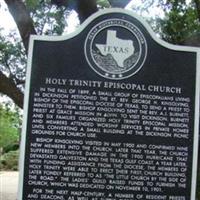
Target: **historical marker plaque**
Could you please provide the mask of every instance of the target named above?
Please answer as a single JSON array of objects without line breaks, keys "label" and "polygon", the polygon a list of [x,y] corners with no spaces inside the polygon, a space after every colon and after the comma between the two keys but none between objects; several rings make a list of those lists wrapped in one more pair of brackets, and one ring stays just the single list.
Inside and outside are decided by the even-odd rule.
[{"label": "historical marker plaque", "polygon": [[87,20],[76,33],[66,37],[46,37],[32,36],[30,43],[25,105],[25,122],[23,128],[23,133],[21,157],[21,181],[19,193],[19,200],[49,199],[54,200],[119,200],[137,199],[148,200],[195,200],[198,135],[199,105],[199,70],[197,66],[199,53],[197,49],[170,45],[157,39],[145,22],[130,12],[119,9],[112,9],[99,12]]}]

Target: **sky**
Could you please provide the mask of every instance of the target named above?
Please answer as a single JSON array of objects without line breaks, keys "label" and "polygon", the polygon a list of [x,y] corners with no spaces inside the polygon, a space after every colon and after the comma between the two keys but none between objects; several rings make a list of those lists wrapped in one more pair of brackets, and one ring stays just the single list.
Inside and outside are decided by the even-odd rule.
[{"label": "sky", "polygon": [[[0,0],[0,27],[3,27],[6,34],[7,33],[9,32],[9,30],[17,29],[15,22],[9,12],[6,5],[3,0]],[[75,25],[74,27],[73,23],[68,23],[68,30],[69,28],[68,32],[71,32],[75,30]],[[77,15],[76,14],[75,12],[72,12],[71,16],[69,17],[68,21],[71,21],[75,19]]]},{"label": "sky", "polygon": [[[5,28],[5,32],[9,32],[10,29],[16,29],[16,25],[12,17],[9,13],[5,4],[4,0],[0,0],[0,27],[1,27]],[[151,15],[151,17],[157,16],[162,17],[164,17],[164,13],[163,12],[159,7],[155,6],[151,8],[150,8],[149,12],[137,13],[144,16],[145,17]],[[68,23],[68,27],[66,31],[68,33],[72,32],[76,29],[75,27],[76,24],[77,26],[77,16],[75,12],[72,12],[71,16],[68,18],[68,22],[72,22],[71,21],[75,22],[75,25],[74,24],[74,23]],[[142,7],[142,3],[141,0],[132,0],[127,6],[127,7],[125,8],[130,9],[132,5],[135,5],[137,7]],[[185,1],[188,3],[192,1],[190,0]]]},{"label": "sky", "polygon": [[[5,29],[5,33],[8,33],[10,29],[11,30],[16,29],[16,25],[11,15],[10,15],[4,2],[4,0],[0,0],[0,27],[3,27]],[[140,6],[141,4],[141,0],[132,0],[127,7],[127,9],[131,9],[129,8],[133,5]],[[77,19],[76,21],[77,16],[75,12],[72,12],[72,13],[68,19],[69,22],[73,21],[74,23],[75,21],[75,26],[77,23]],[[68,23],[68,27],[66,31],[68,33],[72,32],[76,29],[73,23]],[[153,8],[154,10],[153,14],[154,13],[155,14],[159,13],[160,16],[160,9]]]},{"label": "sky", "polygon": [[15,29],[16,27],[16,25],[12,17],[7,10],[7,8],[3,0],[0,0],[0,27],[11,29]]}]

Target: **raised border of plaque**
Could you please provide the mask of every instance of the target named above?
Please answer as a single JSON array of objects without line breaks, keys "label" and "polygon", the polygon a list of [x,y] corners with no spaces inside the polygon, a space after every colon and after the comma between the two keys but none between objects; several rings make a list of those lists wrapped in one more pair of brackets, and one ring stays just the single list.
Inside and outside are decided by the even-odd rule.
[{"label": "raised border of plaque", "polygon": [[[143,66],[149,51],[152,51],[149,47],[148,42],[146,44],[145,37],[137,27],[132,27],[124,20],[124,24],[118,20],[111,21],[107,18],[102,22],[96,24],[87,35],[87,38],[82,52],[85,53],[86,59],[89,67],[91,71],[107,81],[111,80],[119,81],[123,81],[128,78],[136,76],[143,68]],[[161,40],[155,36],[155,34],[147,23],[140,17],[134,14],[130,11],[121,9],[106,9],[96,13],[90,17],[73,33],[68,35],[60,36],[31,36],[29,47],[28,63],[26,80],[24,110],[23,124],[21,146],[20,158],[20,162],[19,197],[18,195],[19,200],[23,200],[24,178],[24,170],[26,169],[25,162],[27,138],[28,133],[27,130],[30,125],[27,121],[30,111],[30,99],[31,89],[35,86],[31,86],[31,78],[34,77],[32,65],[32,61],[34,56],[33,53],[34,46],[36,41],[45,41],[60,42],[70,40],[74,38],[80,34],[88,26],[97,18],[107,14],[125,14],[138,20],[150,35],[154,42],[166,48],[175,51],[196,53],[197,60],[196,73],[196,87],[194,101],[195,102],[194,109],[194,121],[193,150],[193,154],[191,178],[191,191],[190,200],[195,200],[196,187],[197,167],[198,144],[199,138],[198,134],[199,130],[199,81],[200,73],[199,69],[200,61],[200,52],[199,48],[178,46],[170,44]],[[104,27],[108,27],[112,26],[112,22],[115,27],[113,32],[106,33],[111,35],[111,39],[115,35],[117,30],[123,29],[124,32],[137,43],[136,47],[139,53],[136,57],[136,61],[131,63],[126,69],[121,69],[116,68],[112,69],[104,68],[101,64],[96,58],[93,52],[93,44],[95,40],[99,45],[101,43],[100,38],[103,35],[99,35],[99,33],[104,34],[105,38],[106,32],[101,28],[101,24]],[[122,65],[119,60],[118,66]],[[104,22],[111,22],[106,24],[103,25]],[[90,51],[85,50],[89,47]]]}]

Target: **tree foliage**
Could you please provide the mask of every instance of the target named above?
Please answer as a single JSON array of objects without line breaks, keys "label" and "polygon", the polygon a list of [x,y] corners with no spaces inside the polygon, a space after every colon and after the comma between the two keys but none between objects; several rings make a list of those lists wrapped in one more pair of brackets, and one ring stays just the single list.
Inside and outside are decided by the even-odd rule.
[{"label": "tree foliage", "polygon": [[[198,0],[152,0],[144,1],[146,0],[141,0],[142,4],[140,6],[132,7],[132,9],[140,14],[145,16],[154,30],[161,38],[170,43],[182,45],[187,45],[200,46],[200,1]],[[156,9],[160,11],[152,17],[152,12],[156,13]]]},{"label": "tree foliage", "polygon": [[[200,32],[200,26],[199,5],[200,1],[196,0],[194,0],[189,3],[188,4],[186,0],[168,0],[164,5],[164,2],[162,6],[166,14],[166,15],[164,19],[159,19],[157,24],[161,27],[160,28],[161,37],[165,40],[171,43],[177,44],[181,44],[182,45],[193,39],[194,39],[194,37],[198,36]],[[191,44],[194,45],[199,46],[198,41],[197,40],[195,45],[195,43]]]},{"label": "tree foliage", "polygon": [[0,71],[3,71],[7,76],[13,80],[16,85],[21,84],[19,83],[24,83],[25,79],[25,73],[26,59],[26,55],[23,47],[21,42],[16,36],[16,32],[12,32],[7,36],[0,35],[0,61],[1,59],[0,66]]},{"label": "tree foliage", "polygon": [[14,145],[19,143],[19,137],[21,121],[21,116],[20,116],[18,108],[17,107],[14,111],[9,108],[8,106],[4,107],[1,104],[0,107],[0,148],[4,151],[8,148]]},{"label": "tree foliage", "polygon": [[33,24],[35,28],[37,34],[42,35],[61,35],[63,32],[65,27],[67,26],[66,19],[70,11],[65,7],[59,7],[59,8],[52,4],[50,0],[40,1],[31,0],[27,0],[25,3],[28,10],[33,21]]}]

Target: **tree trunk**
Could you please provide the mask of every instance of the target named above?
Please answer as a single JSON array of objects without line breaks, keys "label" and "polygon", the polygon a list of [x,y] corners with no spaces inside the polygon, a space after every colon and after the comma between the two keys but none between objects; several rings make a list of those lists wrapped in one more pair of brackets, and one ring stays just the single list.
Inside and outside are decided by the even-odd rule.
[{"label": "tree trunk", "polygon": [[96,5],[96,0],[76,0],[77,6],[76,4],[75,10],[77,11],[80,22],[81,23],[85,21],[85,18],[86,20],[89,16],[98,11],[97,4]]},{"label": "tree trunk", "polygon": [[111,7],[118,7],[123,8],[132,0],[108,0],[109,4],[110,2]]},{"label": "tree trunk", "polygon": [[9,11],[13,17],[14,21],[15,21],[22,39],[24,47],[25,47],[26,53],[28,52],[28,47],[29,39],[31,34],[36,34],[36,32],[33,25],[33,22],[27,9],[25,5],[22,0],[5,0],[6,5],[7,4]]},{"label": "tree trunk", "polygon": [[12,99],[16,105],[17,105],[21,108],[23,108],[23,100],[24,96],[22,92],[18,89],[13,81],[14,80],[12,80],[4,75],[1,71],[0,73],[0,93],[2,93],[6,95]]}]

